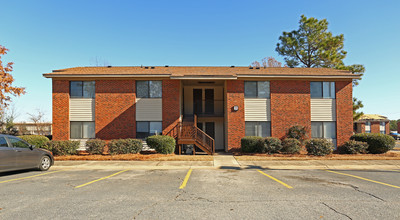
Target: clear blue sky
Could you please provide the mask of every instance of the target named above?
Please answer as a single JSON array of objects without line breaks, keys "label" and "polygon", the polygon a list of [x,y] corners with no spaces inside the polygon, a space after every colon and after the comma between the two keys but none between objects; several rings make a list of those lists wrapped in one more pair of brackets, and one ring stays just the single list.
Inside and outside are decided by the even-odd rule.
[{"label": "clear blue sky", "polygon": [[382,114],[392,119],[400,119],[400,71],[398,65],[400,61],[400,0],[386,1],[347,0],[323,1],[318,0],[290,1],[228,1],[216,0],[182,1],[166,0],[118,1],[73,0],[63,1],[45,0],[29,1],[0,1],[0,44],[10,49],[9,54],[4,57],[4,61],[15,61],[13,74],[16,80],[15,84],[26,88],[27,94],[13,100],[20,115],[16,121],[27,121],[27,113],[41,108],[47,115],[47,120],[51,120],[51,80],[43,78],[42,74],[57,69],[80,66],[94,66],[96,57],[114,66],[158,65],[217,66],[247,66],[253,61],[271,55],[280,61],[284,61],[275,51],[276,44],[282,32],[297,29],[301,14],[319,19],[326,18],[329,23],[329,29],[335,34],[343,33],[345,37],[345,48],[348,52],[345,64],[364,64],[366,68],[365,75],[359,86],[354,88],[354,96],[362,100],[365,106],[364,113]]}]

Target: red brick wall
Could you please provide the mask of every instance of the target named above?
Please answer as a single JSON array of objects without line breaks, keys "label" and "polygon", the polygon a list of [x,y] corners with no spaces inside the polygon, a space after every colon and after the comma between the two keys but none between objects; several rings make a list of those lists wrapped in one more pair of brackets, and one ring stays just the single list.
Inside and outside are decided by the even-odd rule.
[{"label": "red brick wall", "polygon": [[380,133],[380,122],[371,122],[371,133]]},{"label": "red brick wall", "polygon": [[180,114],[180,80],[163,80],[162,85],[162,117],[163,121],[162,122],[163,134],[167,133],[169,131],[179,122]]},{"label": "red brick wall", "polygon": [[[245,136],[245,132],[244,109],[244,80],[227,80],[226,83],[226,123],[227,146],[227,150],[230,152],[236,151],[240,151],[241,143],[241,138]],[[238,106],[238,111],[233,111],[233,106]]]},{"label": "red brick wall", "polygon": [[400,133],[400,122],[397,122],[397,132]]},{"label": "red brick wall", "polygon": [[340,146],[346,142],[352,136],[353,130],[353,113],[352,90],[352,81],[338,81],[335,83],[336,87],[336,104],[337,126],[337,146]]},{"label": "red brick wall", "polygon": [[298,125],[305,126],[308,131],[308,137],[311,137],[311,121],[310,86],[310,81],[270,81],[271,105],[271,136],[282,139],[286,136],[288,130],[291,126]]},{"label": "red brick wall", "polygon": [[52,124],[53,140],[69,140],[70,134],[69,111],[69,81],[65,80],[52,80],[52,91],[53,107]]},{"label": "red brick wall", "polygon": [[95,88],[96,92],[95,103],[95,120],[96,138],[107,140],[123,138],[135,138],[136,134],[135,103],[136,99],[135,88],[135,80],[96,80]]},{"label": "red brick wall", "polygon": [[390,123],[389,122],[385,122],[385,134],[390,134]]}]

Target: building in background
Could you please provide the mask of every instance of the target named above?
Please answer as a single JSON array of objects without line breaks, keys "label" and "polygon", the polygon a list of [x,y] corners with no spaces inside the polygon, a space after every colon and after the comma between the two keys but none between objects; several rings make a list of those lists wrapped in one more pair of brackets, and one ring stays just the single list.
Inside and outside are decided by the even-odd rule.
[{"label": "building in background", "polygon": [[[15,122],[17,123],[13,123],[13,128],[15,128],[18,132],[19,135],[41,135],[48,136],[52,135],[52,123],[41,123],[23,122]],[[5,130],[6,128],[6,124],[2,125],[2,130]]]},{"label": "building in background", "polygon": [[357,133],[374,133],[389,134],[390,132],[390,126],[389,121],[390,121],[387,117],[375,114],[364,114],[364,115],[360,117],[360,119],[354,122],[354,132]]}]

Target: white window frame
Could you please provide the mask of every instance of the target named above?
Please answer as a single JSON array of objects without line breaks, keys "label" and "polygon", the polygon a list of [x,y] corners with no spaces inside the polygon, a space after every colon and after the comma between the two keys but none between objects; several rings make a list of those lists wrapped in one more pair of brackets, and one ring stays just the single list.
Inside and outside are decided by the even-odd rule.
[{"label": "white window frame", "polygon": [[365,133],[371,133],[371,122],[367,121],[366,123],[365,121]]}]

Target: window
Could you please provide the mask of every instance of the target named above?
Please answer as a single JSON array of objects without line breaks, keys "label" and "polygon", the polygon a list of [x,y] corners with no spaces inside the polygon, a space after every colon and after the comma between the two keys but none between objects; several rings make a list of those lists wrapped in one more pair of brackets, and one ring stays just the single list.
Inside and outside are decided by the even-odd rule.
[{"label": "window", "polygon": [[137,98],[161,98],[162,96],[162,81],[137,81],[136,84],[136,92]]},{"label": "window", "polygon": [[246,121],[245,124],[245,136],[254,136],[267,137],[271,136],[271,126],[270,122],[252,122]]},{"label": "window", "polygon": [[19,139],[12,137],[8,137],[9,140],[11,144],[14,148],[29,148],[30,146],[30,145],[20,139]]},{"label": "window", "polygon": [[4,137],[0,137],[0,147],[9,147],[7,142],[5,138]]},{"label": "window", "polygon": [[380,122],[380,132],[381,134],[385,134],[385,122]]},{"label": "window", "polygon": [[311,98],[319,98],[334,99],[335,97],[335,82],[310,82],[310,90]]},{"label": "window", "polygon": [[312,138],[319,138],[336,139],[336,126],[335,122],[311,122],[311,128]]},{"label": "window", "polygon": [[371,133],[371,122],[366,122],[365,125],[365,133]]},{"label": "window", "polygon": [[73,98],[94,98],[95,96],[95,82],[93,81],[71,81],[70,84],[70,97]]},{"label": "window", "polygon": [[145,138],[152,135],[158,135],[162,134],[162,122],[151,122],[137,121],[136,124],[136,138],[144,139]]},{"label": "window", "polygon": [[270,98],[270,86],[269,81],[246,81],[245,83],[244,81],[245,98]]},{"label": "window", "polygon": [[95,138],[95,123],[93,122],[70,122],[70,138],[73,139],[86,139]]}]

